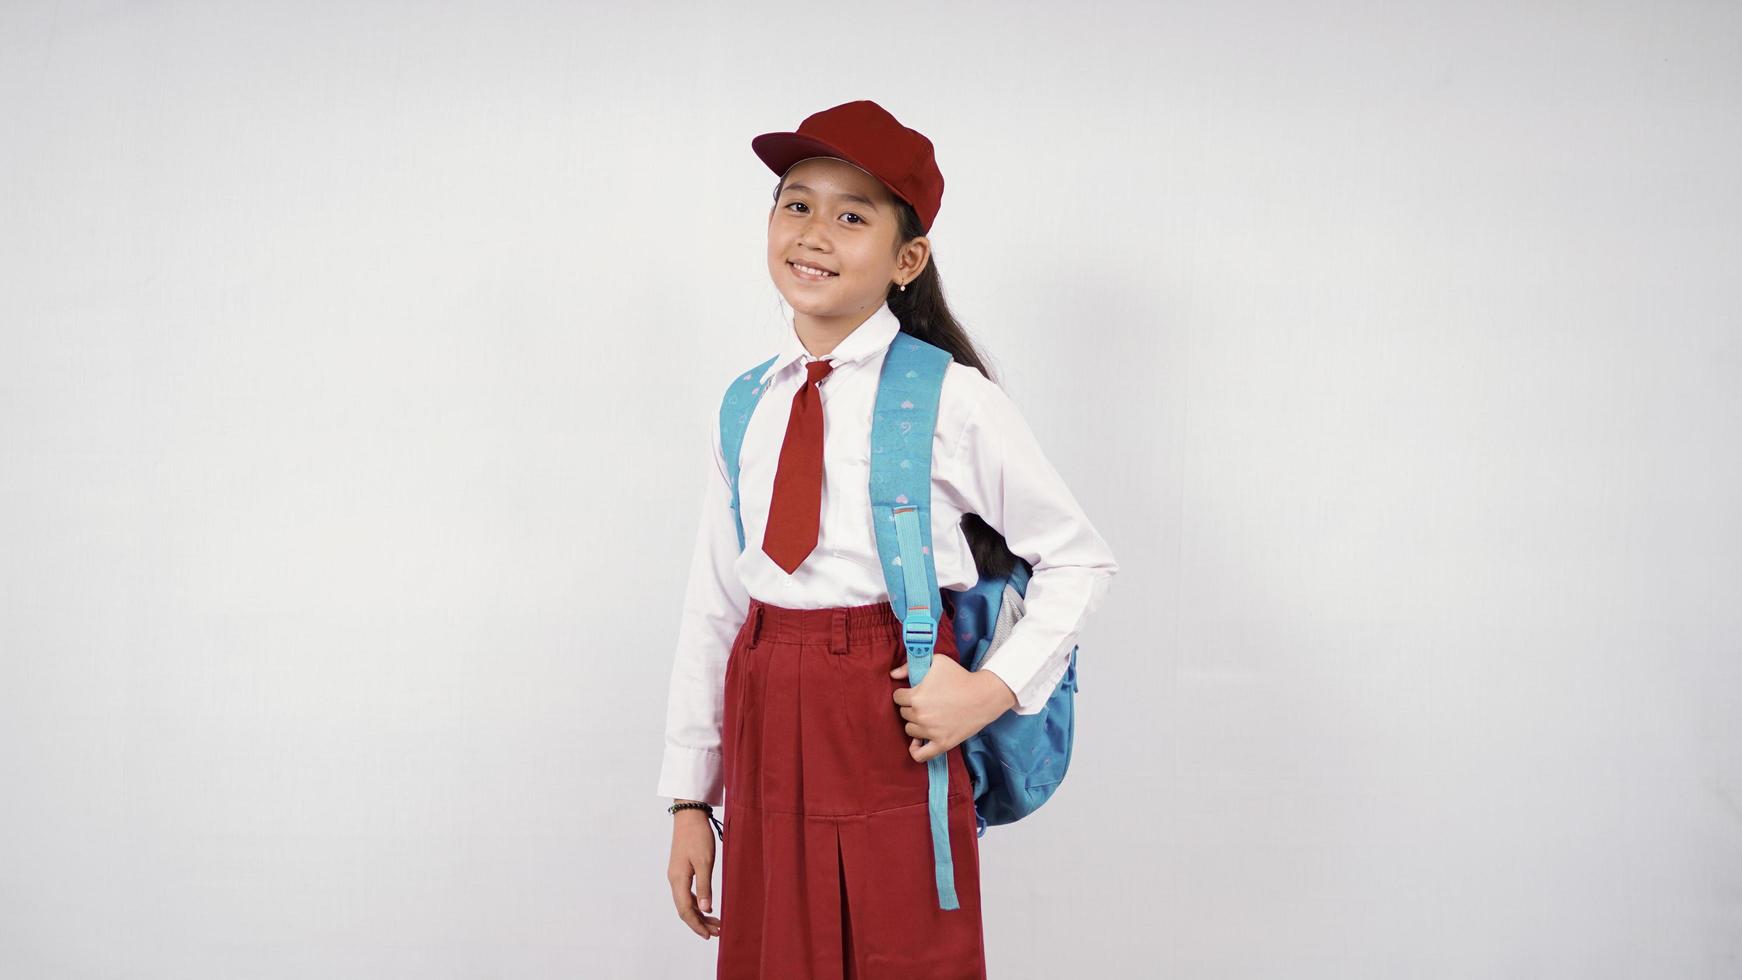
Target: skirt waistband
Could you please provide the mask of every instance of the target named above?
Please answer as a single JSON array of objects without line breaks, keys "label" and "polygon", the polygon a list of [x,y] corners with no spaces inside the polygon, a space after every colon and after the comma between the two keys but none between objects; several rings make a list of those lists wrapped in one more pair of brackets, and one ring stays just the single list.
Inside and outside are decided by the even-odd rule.
[{"label": "skirt waistband", "polygon": [[814,642],[843,639],[849,642],[893,639],[901,636],[902,624],[888,601],[848,607],[794,609],[772,605],[751,597],[747,621],[752,644],[767,641],[792,642]]}]

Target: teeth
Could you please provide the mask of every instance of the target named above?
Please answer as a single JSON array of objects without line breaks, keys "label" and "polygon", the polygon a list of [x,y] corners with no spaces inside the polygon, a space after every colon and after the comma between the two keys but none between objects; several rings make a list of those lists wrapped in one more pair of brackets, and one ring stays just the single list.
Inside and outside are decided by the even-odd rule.
[{"label": "teeth", "polygon": [[826,270],[816,268],[793,262],[792,264],[795,268],[813,275],[823,276],[834,275]]}]

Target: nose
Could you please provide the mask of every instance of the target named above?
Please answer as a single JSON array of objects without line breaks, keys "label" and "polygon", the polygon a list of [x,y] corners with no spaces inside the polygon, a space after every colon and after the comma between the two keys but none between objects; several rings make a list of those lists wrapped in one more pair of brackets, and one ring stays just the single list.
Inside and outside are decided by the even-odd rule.
[{"label": "nose", "polygon": [[807,246],[816,246],[826,250],[829,243],[828,233],[830,226],[826,219],[822,219],[819,212],[812,211],[801,224],[797,240],[799,244]]}]

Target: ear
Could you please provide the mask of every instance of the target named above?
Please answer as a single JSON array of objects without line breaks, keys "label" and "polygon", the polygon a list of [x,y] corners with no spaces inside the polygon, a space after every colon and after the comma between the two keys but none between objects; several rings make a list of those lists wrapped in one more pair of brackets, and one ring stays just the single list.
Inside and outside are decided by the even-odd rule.
[{"label": "ear", "polygon": [[903,245],[898,255],[897,274],[901,282],[910,283],[924,271],[930,256],[930,242],[928,237],[920,236],[909,241]]}]

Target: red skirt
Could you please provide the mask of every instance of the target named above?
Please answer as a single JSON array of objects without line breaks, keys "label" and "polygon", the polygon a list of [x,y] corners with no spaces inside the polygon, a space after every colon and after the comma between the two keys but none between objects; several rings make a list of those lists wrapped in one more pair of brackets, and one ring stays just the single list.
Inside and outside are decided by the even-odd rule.
[{"label": "red skirt", "polygon": [[[978,844],[971,785],[960,746],[949,751],[948,823],[959,909],[939,909],[928,806],[928,770],[908,753],[910,738],[892,694],[909,683],[888,673],[907,660],[900,625],[889,603],[827,609],[787,609],[752,599],[748,616],[734,643],[726,670],[723,744],[724,804],[717,980],[986,980],[981,913]],[[943,615],[934,656],[957,656],[948,614]]]}]

